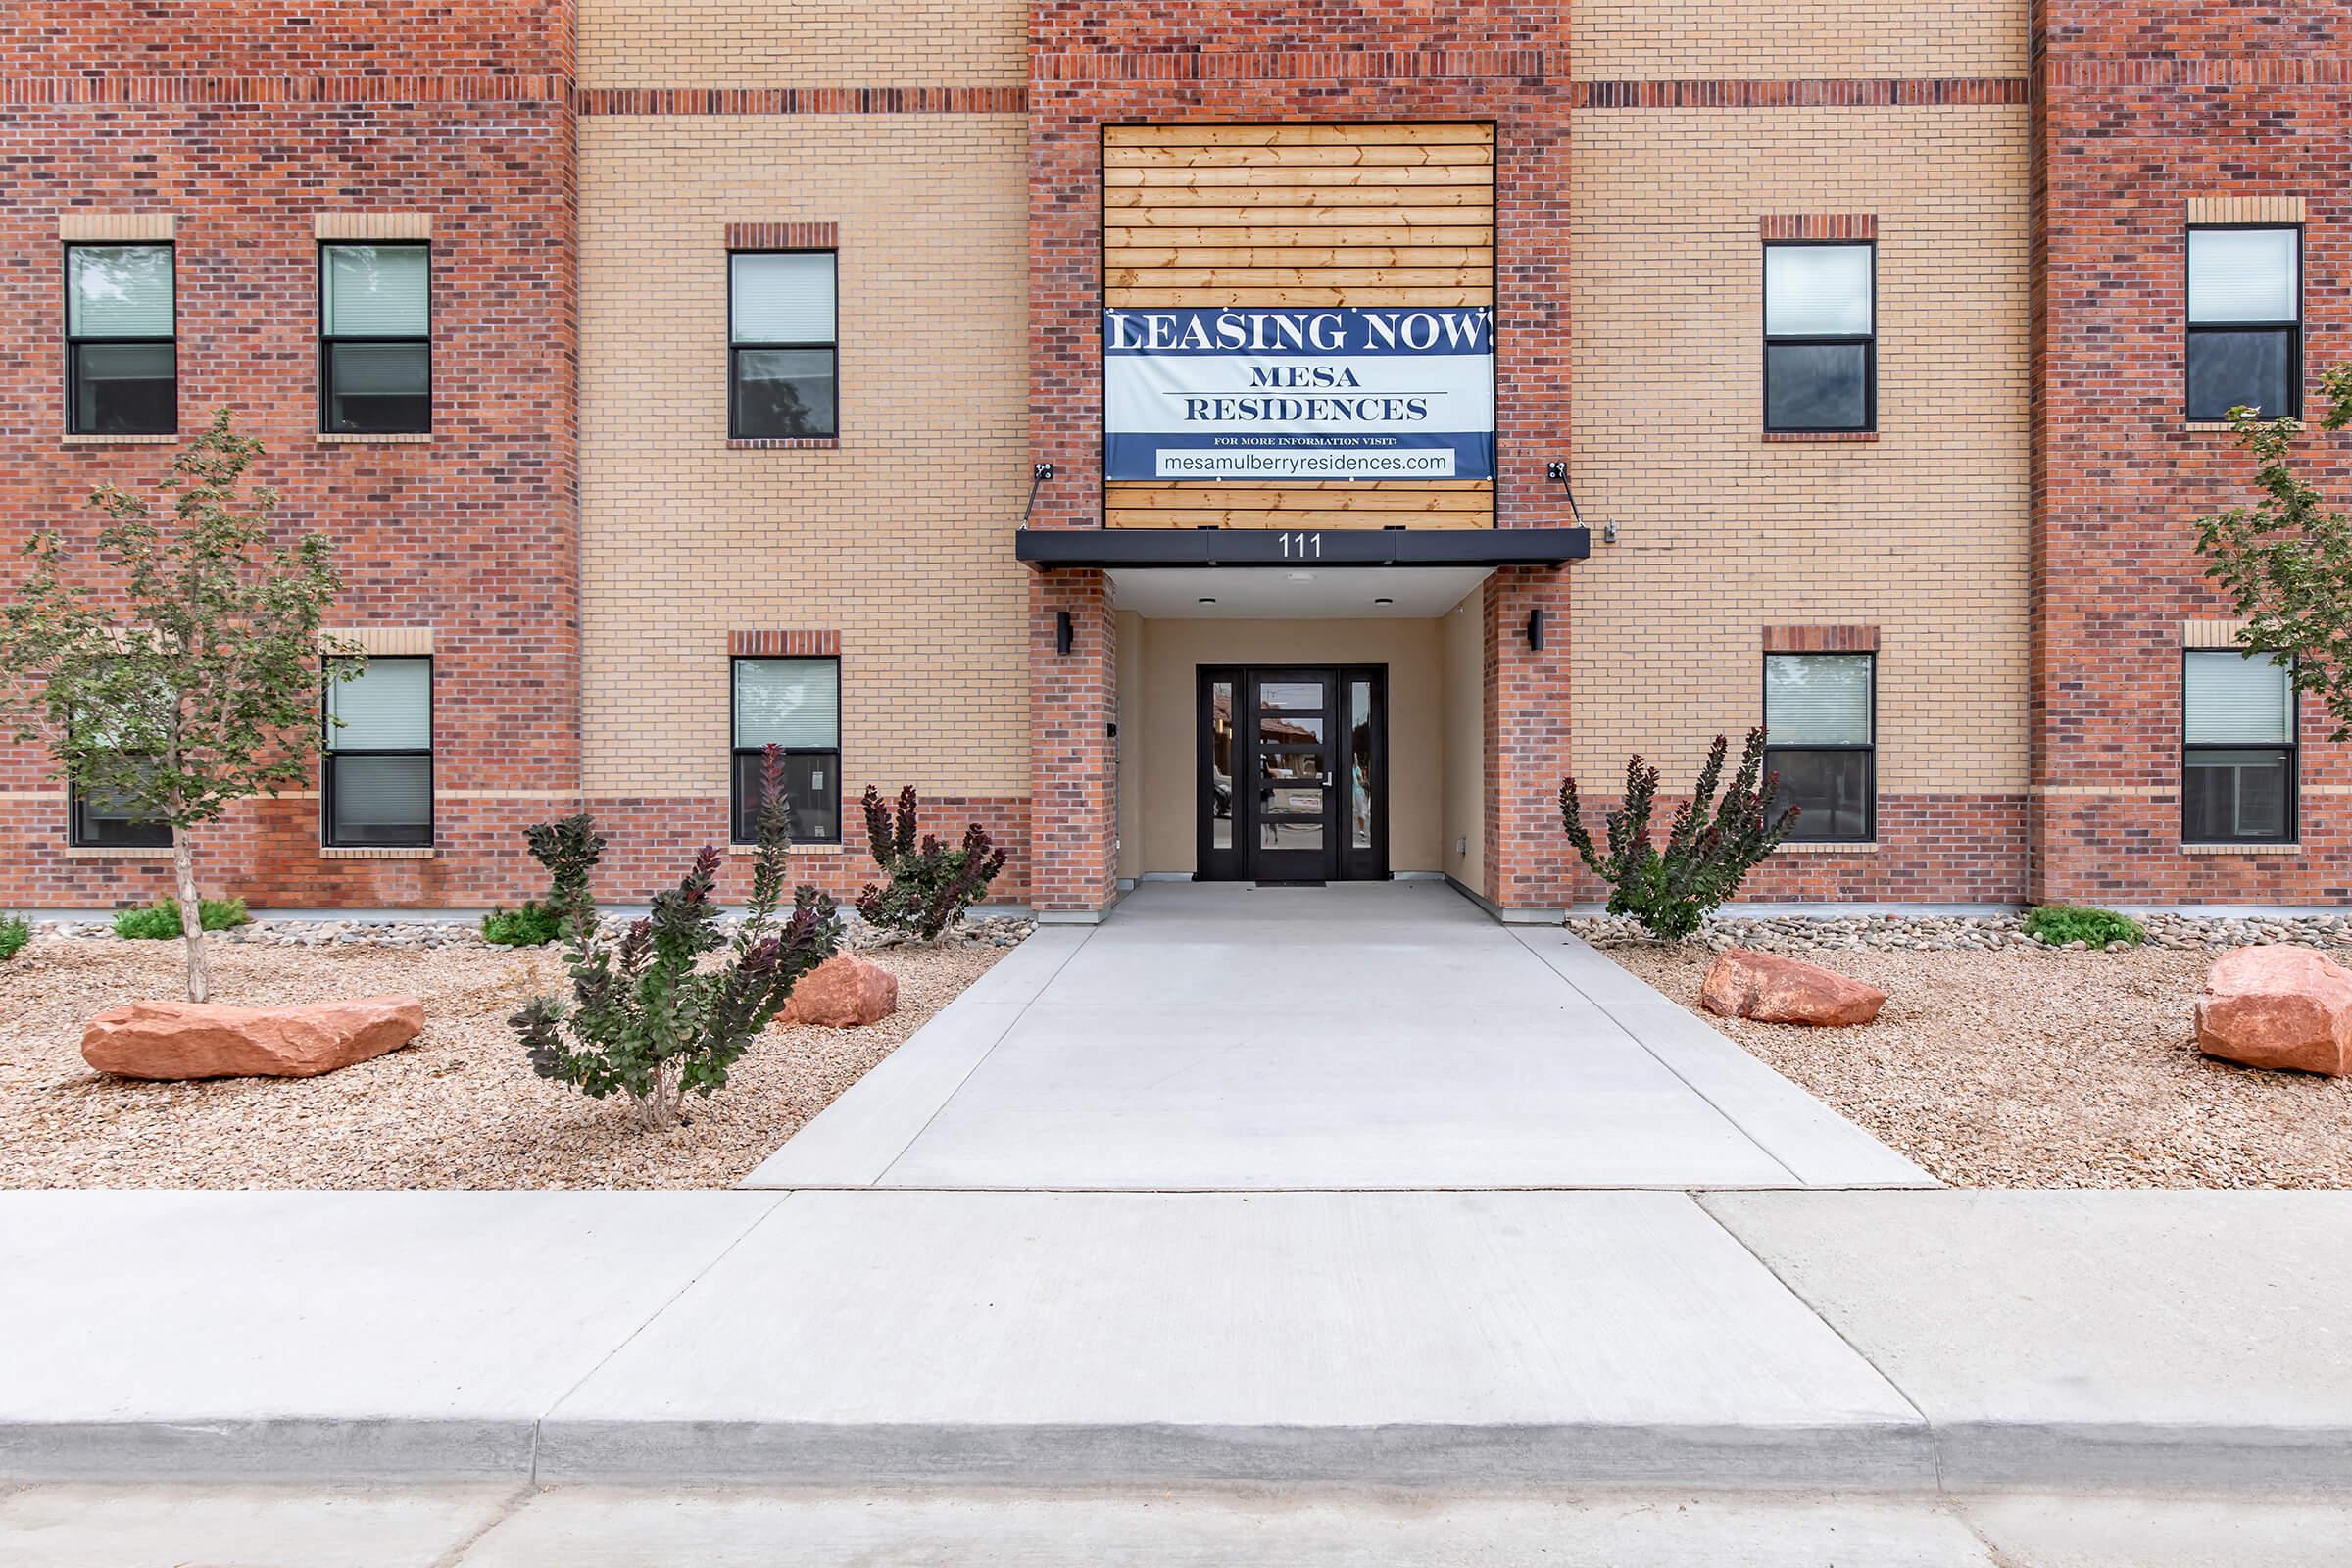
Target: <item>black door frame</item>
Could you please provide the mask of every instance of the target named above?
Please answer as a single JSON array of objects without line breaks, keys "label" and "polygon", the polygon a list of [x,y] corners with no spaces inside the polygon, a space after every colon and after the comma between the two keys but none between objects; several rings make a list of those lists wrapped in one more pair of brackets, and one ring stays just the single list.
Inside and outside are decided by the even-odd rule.
[{"label": "black door frame", "polygon": [[[1318,665],[1197,666],[1196,880],[1386,880],[1389,876],[1389,760],[1386,664]],[[1258,849],[1258,691],[1264,682],[1283,679],[1327,681],[1325,756],[1330,783],[1325,786],[1324,848],[1314,861],[1268,859],[1273,856],[1295,857],[1310,853]],[[1359,850],[1353,843],[1353,760],[1352,691],[1356,682],[1369,685],[1367,780],[1371,807],[1370,845]],[[1221,780],[1216,764],[1212,699],[1219,683],[1228,686],[1232,731],[1224,788],[1230,792],[1230,844],[1214,844],[1214,798]]]}]

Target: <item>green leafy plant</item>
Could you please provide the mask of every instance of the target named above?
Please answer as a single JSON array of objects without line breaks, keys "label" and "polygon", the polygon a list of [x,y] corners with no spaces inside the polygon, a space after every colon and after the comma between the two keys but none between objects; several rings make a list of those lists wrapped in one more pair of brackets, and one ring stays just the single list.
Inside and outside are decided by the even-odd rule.
[{"label": "green leafy plant", "polygon": [[[2204,573],[2227,589],[2244,624],[2236,640],[2246,651],[2290,657],[2295,687],[2319,698],[2333,724],[2332,740],[2352,739],[2352,518],[2326,504],[2316,487],[2296,474],[2288,455],[2304,424],[2294,418],[2264,419],[2241,406],[2229,413],[2238,440],[2257,460],[2261,501],[2201,518],[2197,521],[2198,550],[2207,560]],[[2352,425],[2352,365],[2328,370],[2320,379],[2330,406],[2318,426],[2331,433]]]},{"label": "green leafy plant", "polygon": [[876,926],[933,942],[979,901],[1007,860],[1006,852],[996,846],[980,823],[969,823],[960,844],[952,849],[930,834],[918,836],[919,798],[911,783],[900,791],[895,815],[870,784],[861,802],[872,858],[888,879],[887,886],[867,885],[855,904],[861,916]]},{"label": "green leafy plant", "polygon": [[320,635],[323,617],[340,586],[325,537],[312,532],[278,547],[274,491],[243,486],[262,445],[235,433],[225,411],[180,453],[161,489],[172,519],[159,524],[149,502],[111,485],[93,491],[88,504],[107,519],[89,550],[37,531],[24,547],[31,568],[0,614],[0,696],[22,741],[43,740],[74,789],[172,830],[178,930],[185,927],[188,999],[205,1001],[210,989],[192,836],[247,798],[308,785],[318,739],[322,653],[328,682],[352,678],[365,666],[359,650]]},{"label": "green leafy plant", "polygon": [[2025,933],[2054,947],[2079,940],[2095,949],[2119,942],[2137,946],[2146,940],[2146,928],[2136,919],[2104,908],[2064,905],[2034,906],[2024,919]]},{"label": "green leafy plant", "polygon": [[563,936],[580,907],[594,908],[588,897],[588,879],[608,844],[589,814],[581,813],[550,823],[532,825],[524,834],[532,856],[551,872],[552,890],[546,901],[526,900],[517,910],[495,908],[482,919],[482,934],[489,943],[515,947],[547,945]]},{"label": "green leafy plant", "polygon": [[1586,865],[1609,885],[1608,913],[1632,917],[1654,936],[1670,940],[1687,939],[1787,835],[1799,811],[1792,806],[1771,818],[1777,776],[1763,777],[1764,731],[1749,731],[1737,772],[1718,805],[1716,795],[1729,751],[1726,736],[1716,736],[1691,796],[1674,816],[1663,850],[1652,841],[1652,819],[1660,773],[1638,755],[1629,760],[1621,807],[1605,814],[1607,853],[1599,852],[1584,822],[1577,782],[1565,779],[1558,796],[1566,835]]},{"label": "green leafy plant", "polygon": [[[673,1125],[686,1094],[709,1095],[727,1083],[729,1070],[786,1003],[799,979],[838,951],[842,927],[832,901],[810,886],[795,889],[790,915],[779,920],[792,830],[781,751],[770,745],[765,758],[750,901],[731,942],[723,932],[713,893],[722,857],[716,846],[705,846],[678,886],[656,895],[650,915],[633,923],[615,944],[600,934],[583,867],[572,888],[566,948],[570,1002],[538,996],[510,1018],[537,1074],[600,1099],[616,1092],[631,1097],[641,1125],[654,1130]],[[533,831],[532,850],[564,888],[580,840]],[[705,960],[723,948],[723,959]]]},{"label": "green leafy plant", "polygon": [[[151,904],[123,908],[112,918],[117,937],[134,940],[171,940],[183,936],[183,908],[170,896],[158,896]],[[205,899],[200,902],[201,928],[206,931],[218,931],[252,923],[243,898],[220,899]]]},{"label": "green leafy plant", "polygon": [[0,915],[0,961],[12,960],[30,940],[31,927],[28,921],[20,915]]}]

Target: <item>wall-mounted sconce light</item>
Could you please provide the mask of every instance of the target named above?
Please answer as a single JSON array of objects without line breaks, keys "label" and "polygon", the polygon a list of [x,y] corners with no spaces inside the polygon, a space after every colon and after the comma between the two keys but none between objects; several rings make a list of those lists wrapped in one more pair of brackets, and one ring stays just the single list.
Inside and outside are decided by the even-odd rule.
[{"label": "wall-mounted sconce light", "polygon": [[1542,607],[1531,609],[1526,626],[1526,634],[1529,646],[1533,651],[1542,651],[1544,647],[1544,613]]},{"label": "wall-mounted sconce light", "polygon": [[1067,611],[1058,611],[1056,614],[1056,651],[1058,655],[1067,656],[1074,650],[1074,627],[1071,613]]}]

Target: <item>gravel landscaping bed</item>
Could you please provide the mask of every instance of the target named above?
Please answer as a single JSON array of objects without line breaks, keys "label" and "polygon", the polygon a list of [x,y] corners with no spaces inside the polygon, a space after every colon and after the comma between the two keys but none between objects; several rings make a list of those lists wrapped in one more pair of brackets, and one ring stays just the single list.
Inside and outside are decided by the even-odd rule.
[{"label": "gravel landscaping bed", "polygon": [[383,1188],[700,1188],[731,1186],[1001,957],[1026,922],[990,921],[971,939],[940,947],[859,946],[900,979],[899,1011],[874,1026],[841,1030],[777,1024],[753,1047],[715,1097],[688,1099],[685,1124],[665,1133],[639,1132],[624,1100],[596,1101],[534,1077],[506,1019],[532,993],[564,993],[561,949],[497,949],[449,926],[401,946],[348,932],[321,937],[311,922],[244,927],[245,940],[209,942],[217,1000],[254,1006],[402,992],[424,998],[428,1024],[417,1041],[390,1054],[313,1079],[142,1083],[96,1074],[78,1054],[82,1023],[109,1005],[185,996],[180,943],[42,934],[0,973],[0,1187]]},{"label": "gravel landscaping bed", "polygon": [[[1780,922],[1710,922],[1706,941],[1682,947],[1627,938],[1614,922],[1572,923],[1619,963],[1693,1010],[1713,947],[1743,945],[1798,954],[1886,991],[1889,1001],[1872,1025],[1818,1030],[1699,1015],[1764,1061],[1949,1184],[1968,1187],[2352,1188],[2352,1080],[2241,1068],[2200,1056],[2191,1039],[2191,1006],[2214,950],[2233,943],[2287,940],[2271,922],[2179,922],[2159,946],[2099,953],[2047,950],[2019,933],[1886,920],[1828,923],[1845,930],[1782,931]],[[2295,936],[2310,937],[2343,922],[2295,921]],[[2342,961],[2352,957],[2341,945],[2325,940],[2305,943]]]}]

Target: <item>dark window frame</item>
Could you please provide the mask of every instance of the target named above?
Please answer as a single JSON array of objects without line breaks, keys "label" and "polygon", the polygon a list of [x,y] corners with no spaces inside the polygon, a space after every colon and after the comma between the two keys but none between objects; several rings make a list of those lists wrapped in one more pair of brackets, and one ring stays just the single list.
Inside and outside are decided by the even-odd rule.
[{"label": "dark window frame", "polygon": [[757,841],[738,831],[743,818],[743,803],[738,791],[743,760],[763,756],[764,746],[744,747],[738,742],[737,666],[744,662],[831,662],[835,667],[835,688],[837,696],[835,746],[830,748],[783,747],[784,757],[829,757],[832,760],[833,791],[836,798],[831,836],[818,836],[796,833],[793,844],[837,845],[846,841],[846,809],[841,803],[842,790],[840,713],[844,705],[840,655],[734,655],[729,659],[727,691],[730,736],[728,831],[730,844],[751,844]]},{"label": "dark window frame", "polygon": [[[65,358],[66,433],[78,436],[114,434],[177,435],[179,428],[179,382],[177,357],[177,258],[175,240],[140,240],[132,241],[73,241],[64,243],[61,274]],[[73,332],[73,253],[81,250],[117,250],[121,249],[163,249],[170,255],[173,332],[169,337],[81,337]],[[103,432],[79,427],[80,349],[92,345],[106,347],[170,347],[172,355],[172,416],[170,429],[132,432]]]},{"label": "dark window frame", "polygon": [[[1875,239],[1772,240],[1763,242],[1759,258],[1760,297],[1764,323],[1761,386],[1763,430],[1773,434],[1864,434],[1877,432],[1877,368],[1878,245]],[[1862,335],[1775,334],[1769,331],[1769,254],[1775,249],[1863,248],[1869,253],[1870,282],[1870,333]],[[1772,422],[1771,349],[1782,346],[1861,347],[1863,351],[1863,404],[1861,423],[1850,425],[1783,425]]]},{"label": "dark window frame", "polygon": [[[728,435],[729,440],[839,440],[842,421],[842,392],[839,357],[840,322],[839,318],[840,270],[838,246],[730,248],[726,254],[728,374],[727,378]],[[833,315],[830,340],[823,342],[747,341],[737,339],[735,324],[734,261],[736,257],[762,255],[823,255],[831,260],[834,282]],[[740,393],[742,385],[741,357],[745,352],[825,352],[830,363],[833,391],[832,428],[789,438],[745,434],[741,425]]]},{"label": "dark window frame", "polygon": [[[1858,834],[1811,834],[1804,832],[1805,817],[1801,814],[1786,843],[1841,843],[1868,844],[1877,842],[1877,803],[1879,780],[1877,769],[1878,705],[1877,650],[1769,651],[1759,664],[1760,713],[1765,721],[1766,743],[1762,768],[1768,780],[1780,771],[1775,759],[1784,754],[1866,753],[1867,787],[1862,828]],[[1782,746],[1772,744],[1770,737],[1770,662],[1776,659],[1829,658],[1865,658],[1869,662],[1869,741],[1865,743],[1816,744]],[[1775,815],[1783,803],[1775,801]]]},{"label": "dark window frame", "polygon": [[[2187,422],[2218,422],[2212,417],[2199,418],[2192,406],[2194,343],[2201,336],[2252,335],[2284,332],[2287,340],[2286,373],[2288,409],[2278,413],[2263,411],[2262,418],[2302,417],[2304,399],[2304,348],[2306,302],[2307,244],[2304,223],[2248,222],[2244,223],[2195,223],[2184,226],[2180,256],[2183,309],[2182,412]],[[2205,231],[2259,231],[2291,230],[2295,236],[2294,318],[2291,321],[2198,324],[2192,318],[2189,288],[2189,259],[2190,235]]]},{"label": "dark window frame", "polygon": [[[2294,662],[2288,659],[2289,737],[2286,743],[2190,743],[2187,739],[2187,668],[2190,660],[2199,655],[2229,655],[2232,649],[2182,649],[2180,662],[2180,832],[2182,845],[2291,845],[2300,843],[2300,688],[2294,684]],[[2283,751],[2286,776],[2285,809],[2281,833],[2274,835],[2243,835],[2224,838],[2194,837],[2189,833],[2189,797],[2187,773],[2192,759],[2202,752]]]},{"label": "dark window frame", "polygon": [[[434,424],[434,357],[432,327],[437,315],[434,303],[436,268],[435,246],[428,240],[321,240],[317,243],[317,323],[318,351],[318,420],[320,434],[367,437],[432,434]],[[423,336],[372,337],[329,333],[327,287],[329,251],[345,248],[416,249],[425,252],[427,330]],[[386,430],[351,431],[332,424],[334,349],[344,343],[377,346],[422,346],[425,356],[425,419],[420,427]]]},{"label": "dark window frame", "polygon": [[68,796],[68,843],[70,847],[81,849],[129,849],[156,850],[171,849],[174,843],[173,831],[168,822],[137,818],[123,818],[139,830],[143,830],[143,836],[101,840],[86,835],[83,829],[82,806],[85,797],[78,782],[69,781]]},{"label": "dark window frame", "polygon": [[[437,843],[437,767],[432,741],[437,740],[437,670],[433,654],[367,656],[368,664],[416,662],[426,664],[427,747],[388,749],[338,746],[331,709],[333,688],[339,683],[324,678],[334,662],[347,656],[327,656],[321,662],[320,703],[320,844],[331,849],[430,849]],[[426,833],[421,840],[367,840],[338,838],[334,806],[336,761],[346,756],[357,758],[424,758],[426,765]]]}]

